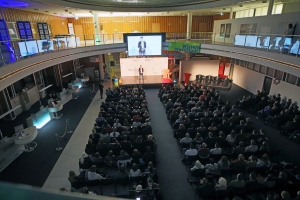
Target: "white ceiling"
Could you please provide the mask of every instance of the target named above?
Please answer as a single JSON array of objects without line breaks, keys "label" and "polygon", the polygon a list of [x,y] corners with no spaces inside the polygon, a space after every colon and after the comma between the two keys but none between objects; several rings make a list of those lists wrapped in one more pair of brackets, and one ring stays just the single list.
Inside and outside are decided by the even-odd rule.
[{"label": "white ceiling", "polygon": [[[192,10],[169,11],[161,12],[120,12],[119,9],[115,9],[115,11],[109,11],[111,12],[103,11],[98,11],[78,8],[66,6],[51,4],[53,0],[50,3],[38,2],[43,0],[23,0],[21,1],[30,4],[25,7],[19,7],[15,9],[19,9],[39,13],[71,18],[76,17],[92,17],[92,13],[98,13],[98,16],[103,17],[126,16],[181,16],[186,15],[189,11],[193,13],[193,15],[215,15],[220,14],[229,13],[231,8],[234,12],[236,11],[259,7],[268,6],[268,3],[263,0],[247,0],[246,3],[241,1],[238,3],[225,6]],[[275,3],[285,3],[291,0],[275,0]],[[183,0],[160,0],[160,2],[172,2],[170,1],[179,2]],[[113,2],[120,3],[119,0],[103,0],[109,2]],[[142,0],[146,2],[146,3],[150,1],[157,2],[153,0]],[[195,2],[193,1],[186,1],[189,2]],[[148,10],[154,10],[153,8]],[[17,0],[10,0],[15,1]],[[88,0],[93,1],[95,0]]]}]

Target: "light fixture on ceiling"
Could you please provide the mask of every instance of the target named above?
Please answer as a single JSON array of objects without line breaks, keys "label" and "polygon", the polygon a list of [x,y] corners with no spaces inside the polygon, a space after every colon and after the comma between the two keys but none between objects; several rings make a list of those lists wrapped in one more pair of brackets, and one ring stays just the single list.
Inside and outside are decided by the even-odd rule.
[{"label": "light fixture on ceiling", "polygon": [[50,11],[46,11],[44,12],[48,12]]},{"label": "light fixture on ceiling", "polygon": [[54,13],[52,14],[56,14],[58,13]]},{"label": "light fixture on ceiling", "polygon": [[225,14],[221,12],[220,14],[221,16]]},{"label": "light fixture on ceiling", "polygon": [[36,8],[33,10],[41,10],[37,8]]},{"label": "light fixture on ceiling", "polygon": [[65,10],[65,12],[68,12],[68,10]]},{"label": "light fixture on ceiling", "polygon": [[226,8],[223,8],[223,10],[226,10]]},{"label": "light fixture on ceiling", "polygon": [[267,3],[267,0],[263,0],[262,3]]},{"label": "light fixture on ceiling", "polygon": [[243,5],[239,5],[239,7],[243,7]]}]

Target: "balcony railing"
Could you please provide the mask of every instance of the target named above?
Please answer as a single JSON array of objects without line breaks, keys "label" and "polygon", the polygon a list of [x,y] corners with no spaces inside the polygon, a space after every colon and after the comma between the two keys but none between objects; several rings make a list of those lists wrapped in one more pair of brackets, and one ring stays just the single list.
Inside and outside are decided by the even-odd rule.
[{"label": "balcony railing", "polygon": [[[15,39],[5,42],[0,42],[0,66],[42,54],[74,48],[119,43],[123,43],[123,33],[116,33],[114,34],[84,35],[64,36],[60,36],[47,39],[34,38],[29,40],[23,39]],[[192,32],[191,39],[187,39],[187,32],[169,32],[165,34],[167,42],[178,41],[188,41],[199,42],[203,44],[211,44],[228,45],[251,48],[296,56],[300,55],[300,35],[275,35],[267,34],[269,35],[257,34],[220,34],[209,32]]]}]

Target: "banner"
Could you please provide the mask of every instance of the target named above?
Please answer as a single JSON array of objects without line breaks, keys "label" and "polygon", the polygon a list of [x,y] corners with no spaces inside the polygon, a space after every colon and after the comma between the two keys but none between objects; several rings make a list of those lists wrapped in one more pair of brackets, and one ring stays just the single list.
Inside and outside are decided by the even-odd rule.
[{"label": "banner", "polygon": [[200,43],[184,42],[169,42],[168,45],[168,51],[179,51],[195,53],[200,53],[200,49],[201,45]]}]

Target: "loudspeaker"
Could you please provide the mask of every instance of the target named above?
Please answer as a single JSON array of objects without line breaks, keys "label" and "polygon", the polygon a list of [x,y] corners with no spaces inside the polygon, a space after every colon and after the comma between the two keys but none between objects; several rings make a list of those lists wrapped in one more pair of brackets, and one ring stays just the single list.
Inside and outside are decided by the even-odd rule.
[{"label": "loudspeaker", "polygon": [[180,64],[180,59],[175,59],[175,64]]},{"label": "loudspeaker", "polygon": [[110,66],[115,66],[115,61],[110,61]]}]

